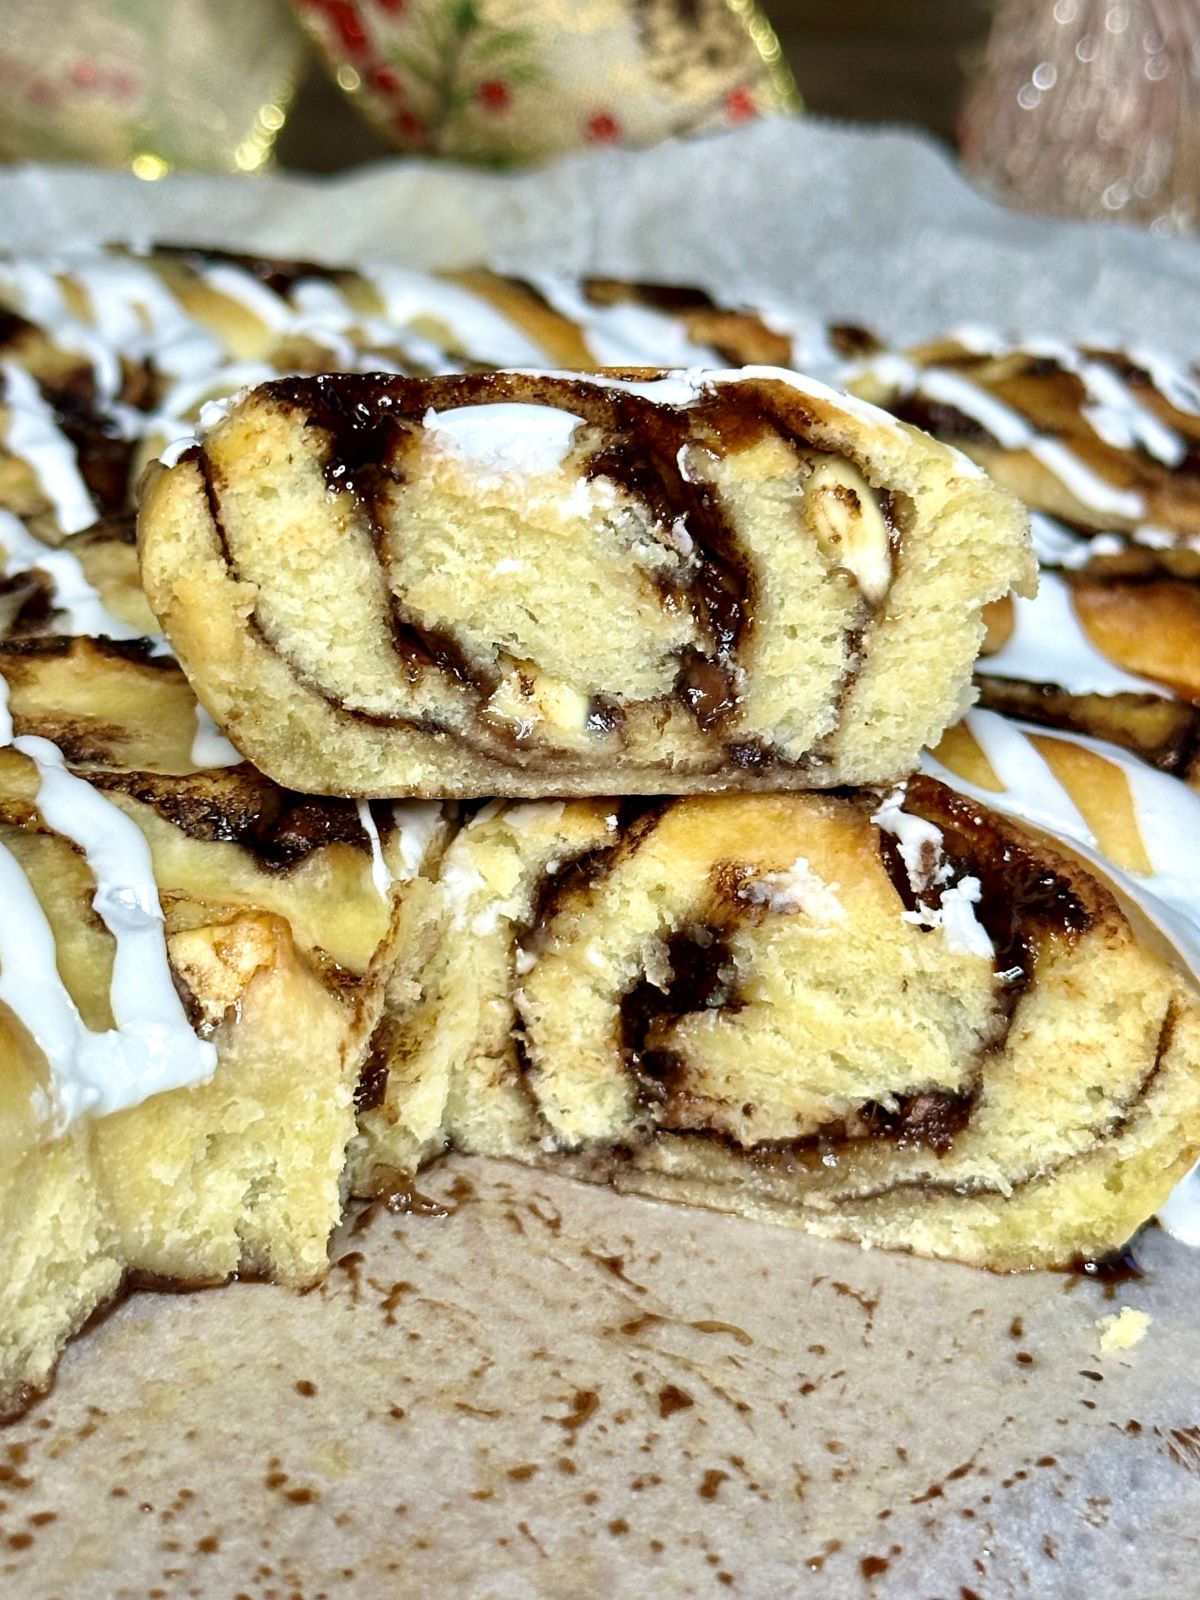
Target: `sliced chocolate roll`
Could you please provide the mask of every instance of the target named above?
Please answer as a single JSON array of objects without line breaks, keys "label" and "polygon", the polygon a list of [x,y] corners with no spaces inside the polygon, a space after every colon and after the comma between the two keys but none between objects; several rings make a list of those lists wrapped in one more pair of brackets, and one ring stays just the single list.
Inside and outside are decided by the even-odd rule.
[{"label": "sliced chocolate roll", "polygon": [[961,456],[847,397],[775,368],[576,377],[512,373],[421,381],[379,376],[280,380],[249,393],[172,467],[152,470],[143,484],[138,538],[146,594],[203,702],[236,743],[276,780],[311,792],[454,796],[631,793],[824,787],[899,777],[964,705],[985,601],[1032,582],[1033,560],[1021,512]]},{"label": "sliced chocolate roll", "polygon": [[1140,938],[1111,892],[1078,861],[940,782],[919,776],[885,800],[866,794],[703,797],[630,806],[598,801],[489,807],[461,832],[443,861],[444,934],[424,980],[424,1026],[407,1036],[356,1168],[355,1183],[367,1190],[447,1145],[546,1165],[624,1189],[743,1213],[830,1235],[1003,1269],[1061,1264],[1120,1246],[1166,1197],[1200,1151],[1200,1012],[1193,989]]},{"label": "sliced chocolate roll", "polygon": [[245,1272],[303,1286],[324,1273],[328,1234],[341,1213],[343,1161],[388,981],[398,982],[397,957],[415,938],[429,884],[418,876],[427,845],[436,856],[440,826],[434,807],[403,814],[288,794],[256,773],[203,722],[178,666],[132,645],[54,639],[0,649],[8,709],[0,719],[0,1288],[0,1414],[16,1409],[49,1382],[62,1343],[125,1283],[211,1284]]}]

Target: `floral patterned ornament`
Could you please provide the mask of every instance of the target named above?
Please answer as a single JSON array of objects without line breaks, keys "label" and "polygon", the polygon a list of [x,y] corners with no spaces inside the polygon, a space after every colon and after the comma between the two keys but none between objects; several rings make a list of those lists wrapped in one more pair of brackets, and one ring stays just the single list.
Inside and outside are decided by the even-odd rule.
[{"label": "floral patterned ornament", "polygon": [[646,145],[685,131],[729,126],[762,115],[797,111],[801,105],[776,37],[753,0],[291,0],[343,88],[370,119],[402,148],[497,164],[532,160],[590,144]]},{"label": "floral patterned ornament", "polygon": [[281,0],[93,0],[1,0],[4,27],[0,32],[0,158],[79,162],[130,167],[140,177],[154,180],[176,167],[256,172],[269,162],[274,141],[284,123],[305,49],[305,39]]}]

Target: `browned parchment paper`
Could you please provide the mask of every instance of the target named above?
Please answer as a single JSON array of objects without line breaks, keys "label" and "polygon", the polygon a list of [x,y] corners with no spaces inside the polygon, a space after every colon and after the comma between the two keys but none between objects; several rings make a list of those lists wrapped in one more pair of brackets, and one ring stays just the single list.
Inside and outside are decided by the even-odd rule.
[{"label": "browned parchment paper", "polygon": [[[448,1216],[377,1215],[338,1241],[327,1287],[303,1297],[263,1285],[132,1299],[67,1353],[54,1394],[1,1437],[0,1592],[25,1600],[183,1596],[264,1600],[465,1596],[505,1600],[707,1595],[938,1600],[1024,1596],[1195,1595],[1200,1502],[1200,1258],[1154,1231],[1141,1248],[1148,1276],[1107,1300],[1100,1286],[1051,1274],[1001,1277],[828,1243],[736,1219],[670,1208],[491,1163],[456,1159],[427,1178]],[[1150,1312],[1151,1328],[1132,1352],[1101,1355],[1096,1320],[1126,1303]]]}]

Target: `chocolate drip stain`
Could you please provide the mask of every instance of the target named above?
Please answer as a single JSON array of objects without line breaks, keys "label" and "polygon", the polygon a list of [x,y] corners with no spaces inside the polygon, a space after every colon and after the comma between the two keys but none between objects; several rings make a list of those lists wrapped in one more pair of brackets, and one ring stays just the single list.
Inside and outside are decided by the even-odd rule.
[{"label": "chocolate drip stain", "polygon": [[1115,1299],[1118,1288],[1129,1283],[1140,1281],[1146,1276],[1131,1247],[1094,1259],[1078,1256],[1072,1261],[1068,1270],[1072,1275],[1076,1275],[1101,1284],[1106,1299]]}]

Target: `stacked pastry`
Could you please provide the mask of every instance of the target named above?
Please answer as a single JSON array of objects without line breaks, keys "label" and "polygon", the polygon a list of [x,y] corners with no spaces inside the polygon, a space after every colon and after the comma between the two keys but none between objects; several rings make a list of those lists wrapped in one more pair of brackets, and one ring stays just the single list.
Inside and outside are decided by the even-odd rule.
[{"label": "stacked pastry", "polygon": [[[10,738],[0,750],[0,1140],[0,1405],[46,1383],[62,1341],[123,1281],[214,1282],[239,1271],[312,1282],[346,1194],[386,1193],[447,1149],[475,1151],[853,1239],[1005,1268],[1060,1263],[1113,1249],[1155,1210],[1200,1151],[1200,1023],[1178,955],[1200,965],[1191,850],[1200,798],[1114,746],[970,711],[972,663],[998,608],[1037,606],[1023,513],[965,454],[797,373],[796,323],[672,289],[464,275],[455,280],[170,251],[7,266],[0,506]],[[823,345],[861,362],[868,339],[842,328]],[[139,574],[130,494],[142,471]]]}]

